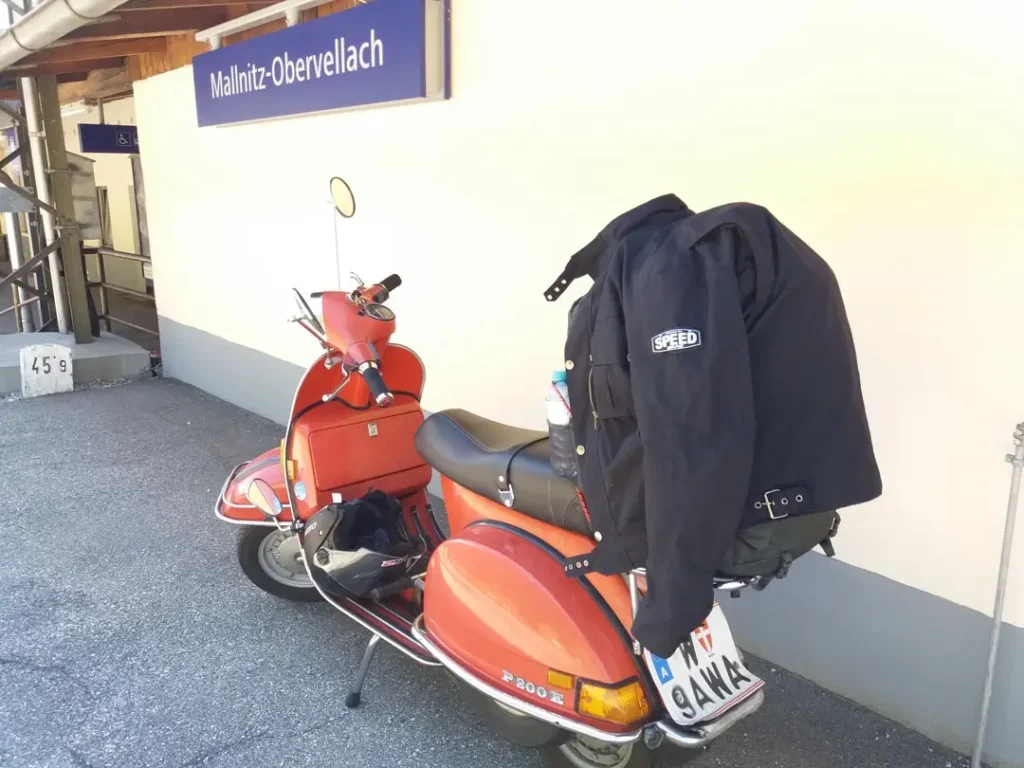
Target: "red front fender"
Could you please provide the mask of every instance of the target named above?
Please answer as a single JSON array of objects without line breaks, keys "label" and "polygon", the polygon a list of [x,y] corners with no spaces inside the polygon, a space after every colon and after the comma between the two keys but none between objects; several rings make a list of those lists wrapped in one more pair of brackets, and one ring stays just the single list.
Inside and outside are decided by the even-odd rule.
[{"label": "red front fender", "polygon": [[249,461],[237,466],[229,475],[220,493],[215,505],[215,515],[226,522],[273,525],[272,521],[249,502],[245,493],[249,483],[256,478],[263,479],[273,487],[284,509],[280,519],[291,520],[290,510],[280,457],[280,448],[274,448]]}]

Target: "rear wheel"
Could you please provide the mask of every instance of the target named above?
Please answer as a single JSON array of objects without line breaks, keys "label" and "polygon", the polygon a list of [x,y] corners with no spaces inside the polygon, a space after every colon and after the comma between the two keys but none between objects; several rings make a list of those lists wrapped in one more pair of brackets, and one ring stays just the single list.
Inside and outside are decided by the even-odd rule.
[{"label": "rear wheel", "polygon": [[564,741],[568,734],[558,727],[530,717],[497,702],[468,685],[460,681],[459,686],[462,699],[492,731],[507,741],[520,747],[535,748],[554,746]]},{"label": "rear wheel", "polygon": [[545,753],[552,768],[654,768],[657,764],[654,760],[654,755],[639,741],[634,743],[615,745],[578,735],[573,735],[561,745],[546,749]]},{"label": "rear wheel", "polygon": [[252,582],[261,589],[278,597],[297,602],[310,602],[320,600],[320,596],[306,572],[301,556],[301,549],[297,535],[292,532],[282,531],[274,527],[255,526],[243,528],[239,540],[237,554],[241,569]]},{"label": "rear wheel", "polygon": [[674,768],[684,765],[701,754],[699,750],[683,750],[664,744],[656,750],[649,750],[641,740],[625,745],[615,745],[568,732],[556,726],[530,717],[497,702],[463,682],[458,680],[462,699],[493,732],[510,743],[523,747],[541,749],[551,768]]},{"label": "rear wheel", "polygon": [[615,745],[578,735],[572,735],[563,744],[545,750],[549,765],[553,768],[681,768],[704,753],[700,750],[686,750],[666,744],[654,750],[648,749],[641,740],[625,745]]}]

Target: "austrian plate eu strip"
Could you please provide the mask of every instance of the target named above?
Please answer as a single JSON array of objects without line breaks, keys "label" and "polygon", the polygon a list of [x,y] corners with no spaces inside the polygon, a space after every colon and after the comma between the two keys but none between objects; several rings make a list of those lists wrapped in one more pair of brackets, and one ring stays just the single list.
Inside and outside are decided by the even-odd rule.
[{"label": "austrian plate eu strip", "polygon": [[764,685],[763,681],[746,668],[740,656],[726,618],[717,602],[708,617],[667,660],[644,650],[644,658],[657,685],[660,696],[672,720],[680,725],[689,726],[717,718],[752,695]]}]

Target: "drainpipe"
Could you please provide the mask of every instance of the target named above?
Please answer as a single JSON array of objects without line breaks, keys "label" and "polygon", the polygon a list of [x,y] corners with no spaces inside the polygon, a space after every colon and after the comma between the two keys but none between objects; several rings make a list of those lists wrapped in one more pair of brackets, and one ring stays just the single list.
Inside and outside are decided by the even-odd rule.
[{"label": "drainpipe", "polygon": [[[7,235],[7,242],[11,265],[12,269],[16,271],[24,261],[21,235],[20,218],[17,213],[5,212],[3,217]],[[17,302],[22,305],[18,311],[21,323],[21,331],[30,332],[35,330],[32,313],[32,308],[29,302],[29,292],[24,288],[18,286],[15,294]],[[8,28],[14,24],[14,15],[12,9],[8,6],[7,11]],[[17,125],[13,125],[16,130]]]},{"label": "drainpipe", "polygon": [[[22,78],[21,82],[27,128],[37,197],[44,203],[51,204],[51,195],[44,157],[45,149],[36,84],[34,78]],[[59,333],[66,333],[70,331],[64,288],[60,272],[60,263],[57,253],[51,253],[48,259]],[[48,211],[40,207],[39,214],[43,225],[45,246],[52,244],[56,238],[54,216]]]},{"label": "drainpipe", "polygon": [[32,53],[37,52],[74,30],[99,18],[123,4],[127,0],[44,0],[0,35],[0,71],[6,69]]}]

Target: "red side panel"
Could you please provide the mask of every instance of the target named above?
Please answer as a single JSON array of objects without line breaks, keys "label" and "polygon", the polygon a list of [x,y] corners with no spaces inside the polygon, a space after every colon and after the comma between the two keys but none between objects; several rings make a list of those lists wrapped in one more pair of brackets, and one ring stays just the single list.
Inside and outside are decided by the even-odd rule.
[{"label": "red side panel", "polygon": [[[474,521],[486,519],[501,521],[525,530],[543,540],[566,557],[589,553],[594,547],[594,542],[584,536],[535,519],[483,497],[455,483],[447,477],[442,477],[442,488],[451,535],[458,535],[461,530]],[[620,576],[607,576],[599,574],[589,574],[587,578],[615,613],[624,627],[628,629],[632,626],[632,613],[628,590],[625,580]]]},{"label": "red side panel", "polygon": [[533,541],[505,528],[475,524],[439,546],[429,562],[425,598],[425,625],[430,637],[481,679],[520,698],[525,694],[516,688],[519,677],[531,686],[525,689],[532,704],[586,721],[574,713],[575,691],[555,688],[548,683],[548,671],[552,669],[593,681],[616,684],[639,675],[632,652],[598,604],[577,580],[566,577],[558,560]]}]

